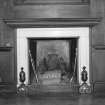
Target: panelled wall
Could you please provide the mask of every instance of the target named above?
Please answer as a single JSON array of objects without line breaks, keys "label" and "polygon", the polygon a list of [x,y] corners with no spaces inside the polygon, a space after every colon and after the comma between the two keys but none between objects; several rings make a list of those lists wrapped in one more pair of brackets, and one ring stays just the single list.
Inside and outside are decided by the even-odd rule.
[{"label": "panelled wall", "polygon": [[91,16],[94,17],[101,17],[102,19],[100,23],[92,28],[91,34],[92,48],[92,68],[93,74],[92,74],[94,85],[94,89],[95,93],[97,91],[104,91],[105,89],[105,1],[103,0],[91,0],[90,11]]},{"label": "panelled wall", "polygon": [[[51,1],[53,0],[45,0],[46,2],[47,3],[43,3],[42,0],[39,0],[40,2],[33,0],[0,0],[0,68],[1,78],[3,75],[7,75],[10,80],[8,81],[5,80],[4,82],[13,83],[15,87],[16,83],[16,32],[14,27],[11,27],[5,24],[4,19],[21,19],[43,18],[99,18],[101,17],[102,18],[101,22],[97,25],[91,28],[90,33],[90,49],[91,56],[90,54],[91,60],[90,64],[91,78],[91,83],[94,84],[94,91],[101,91],[105,89],[105,63],[104,65],[105,59],[105,0],[90,0],[90,3],[86,2],[89,0],[83,0],[85,1],[81,3],[81,0],[54,0],[54,2]],[[1,71],[5,71],[5,74],[2,74]]]},{"label": "panelled wall", "polygon": [[11,0],[12,1],[8,0],[0,0],[0,90],[2,86],[4,90],[3,91],[5,90],[5,92],[7,88],[8,92],[11,92],[15,90],[16,92],[16,80],[15,65],[15,48],[14,50],[15,46],[15,30],[14,30],[6,25],[4,22],[4,19],[9,18],[13,18],[14,14],[12,6],[13,8],[13,6],[11,2],[13,1]]}]

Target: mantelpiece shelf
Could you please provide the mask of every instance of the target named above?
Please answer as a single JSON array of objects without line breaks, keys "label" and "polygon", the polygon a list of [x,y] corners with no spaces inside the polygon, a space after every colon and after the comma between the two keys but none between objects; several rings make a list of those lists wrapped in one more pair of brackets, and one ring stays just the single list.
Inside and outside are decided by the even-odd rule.
[{"label": "mantelpiece shelf", "polygon": [[97,24],[101,21],[101,18],[32,18],[26,19],[27,18],[23,19],[4,19],[4,22],[8,25],[14,27],[18,28],[16,27],[23,27],[21,28],[28,27],[26,28],[31,27],[63,27],[78,26],[93,26]]}]

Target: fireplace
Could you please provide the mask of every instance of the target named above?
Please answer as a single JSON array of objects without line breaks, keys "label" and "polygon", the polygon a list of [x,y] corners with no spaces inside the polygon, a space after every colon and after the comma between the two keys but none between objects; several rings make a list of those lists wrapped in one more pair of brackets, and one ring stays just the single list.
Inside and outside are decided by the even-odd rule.
[{"label": "fireplace", "polygon": [[73,28],[21,28],[17,29],[17,86],[21,85],[20,84],[19,78],[19,74],[21,67],[23,67],[26,75],[26,79],[25,84],[27,85],[32,84],[36,84],[40,82],[43,85],[50,85],[64,83],[68,84],[69,83],[73,81],[71,80],[75,80],[75,84],[76,83],[82,84],[81,75],[82,67],[85,66],[88,73],[88,78],[87,83],[90,84],[89,72],[89,28],[87,27],[77,27]]},{"label": "fireplace", "polygon": [[36,84],[40,82],[40,83],[45,85],[54,84],[58,84],[62,83],[64,84],[72,82],[77,82],[77,57],[78,45],[78,38],[71,38],[67,37],[69,38],[29,38],[28,40],[29,62],[29,83],[32,84]]}]

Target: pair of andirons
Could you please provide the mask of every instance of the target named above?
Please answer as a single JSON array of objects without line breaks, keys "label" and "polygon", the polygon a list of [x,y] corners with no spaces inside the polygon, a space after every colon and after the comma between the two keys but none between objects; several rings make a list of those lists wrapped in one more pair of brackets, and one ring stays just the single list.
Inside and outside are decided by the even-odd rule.
[{"label": "pair of andirons", "polygon": [[[86,70],[86,67],[84,65],[83,68],[81,69],[83,69],[81,73],[81,80],[84,82],[80,85],[79,92],[82,93],[91,93],[91,89],[89,85],[86,83],[88,79],[88,74]],[[25,84],[24,83],[26,79],[24,70],[23,69],[25,68],[21,67],[21,72],[19,74],[21,84],[20,85],[19,89],[22,91],[25,91],[23,90],[25,86]]]}]

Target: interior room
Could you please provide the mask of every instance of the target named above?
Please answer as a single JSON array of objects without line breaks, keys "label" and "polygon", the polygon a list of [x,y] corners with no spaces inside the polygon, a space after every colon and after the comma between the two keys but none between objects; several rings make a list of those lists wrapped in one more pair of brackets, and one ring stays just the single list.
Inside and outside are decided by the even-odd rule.
[{"label": "interior room", "polygon": [[[39,105],[53,103],[51,100],[54,99],[55,104],[61,105],[73,103],[78,105],[83,103],[83,105],[96,103],[96,105],[102,103],[98,100],[102,100],[104,103],[105,83],[105,47],[105,0],[0,0],[0,103],[6,105],[6,103],[11,104],[17,104],[22,105],[25,103],[26,105],[35,103],[35,102]],[[96,100],[97,95],[101,95]],[[46,97],[46,101],[44,104],[44,102]],[[49,98],[51,99],[49,102]]]}]

